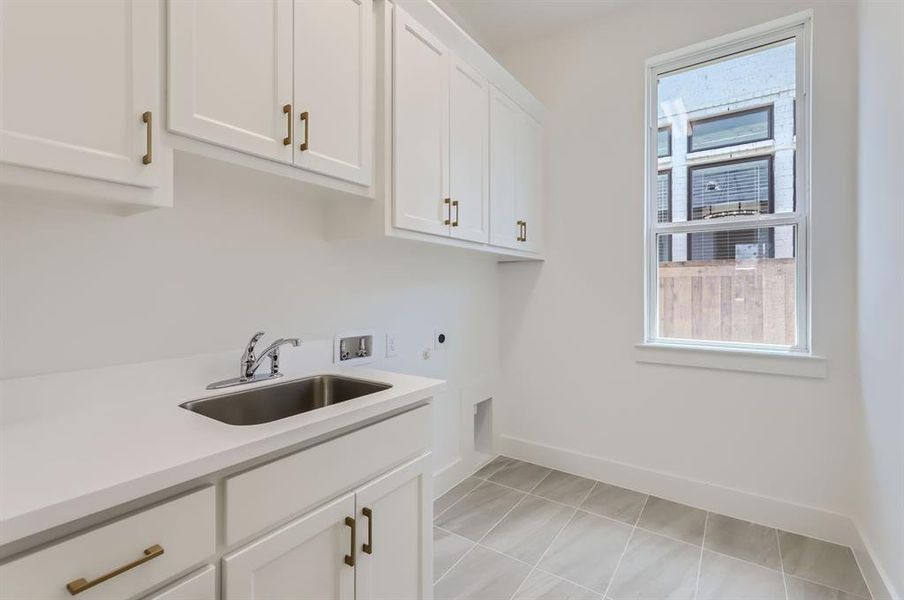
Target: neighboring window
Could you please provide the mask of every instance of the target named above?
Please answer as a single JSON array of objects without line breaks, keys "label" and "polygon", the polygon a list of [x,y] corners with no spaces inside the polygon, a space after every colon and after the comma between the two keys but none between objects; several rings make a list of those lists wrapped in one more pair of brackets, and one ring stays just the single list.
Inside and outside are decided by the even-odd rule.
[{"label": "neighboring window", "polygon": [[672,153],[672,145],[671,126],[666,126],[658,129],[657,138],[657,158],[670,157]]},{"label": "neighboring window", "polygon": [[[671,183],[671,170],[658,172],[657,181],[657,187],[658,207],[657,222],[666,223],[671,221],[671,204],[672,200]],[[671,245],[671,239],[660,238],[658,248],[658,258],[660,262],[672,260]]]},{"label": "neighboring window", "polygon": [[735,216],[749,216],[773,212],[772,193],[772,156],[745,159],[689,167],[688,220],[720,218]]},{"label": "neighboring window", "polygon": [[[681,345],[808,351],[809,332],[806,241],[809,229],[808,164],[808,130],[795,130],[795,122],[806,122],[810,98],[802,86],[807,82],[809,20],[780,30],[743,38],[743,42],[719,45],[719,55],[712,49],[695,50],[677,59],[675,53],[650,67],[653,114],[648,115],[651,148],[647,163],[650,195],[646,199],[649,249],[646,340]],[[672,130],[688,132],[688,152],[672,155],[669,138]],[[669,146],[669,170],[658,170],[658,161]],[[773,140],[772,144],[750,147],[750,142]],[[706,155],[692,154],[706,149]],[[670,127],[658,128],[665,121]]]},{"label": "neighboring window", "polygon": [[771,105],[764,107],[732,112],[727,114],[697,119],[691,121],[688,128],[688,152],[717,149],[747,143],[767,140],[773,138],[773,109]]}]

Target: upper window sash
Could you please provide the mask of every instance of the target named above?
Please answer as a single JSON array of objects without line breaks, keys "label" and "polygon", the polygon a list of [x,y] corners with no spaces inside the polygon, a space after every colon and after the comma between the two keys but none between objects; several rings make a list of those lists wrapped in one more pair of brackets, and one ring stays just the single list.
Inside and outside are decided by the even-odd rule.
[{"label": "upper window sash", "polygon": [[[773,139],[774,135],[774,110],[772,104],[765,106],[728,112],[723,114],[690,120],[688,124],[687,149],[688,153],[712,150]],[[720,125],[730,129],[733,122],[742,124],[746,121],[754,130],[754,134],[745,136],[741,135],[727,138],[722,141],[705,141],[705,134],[718,131]]]}]

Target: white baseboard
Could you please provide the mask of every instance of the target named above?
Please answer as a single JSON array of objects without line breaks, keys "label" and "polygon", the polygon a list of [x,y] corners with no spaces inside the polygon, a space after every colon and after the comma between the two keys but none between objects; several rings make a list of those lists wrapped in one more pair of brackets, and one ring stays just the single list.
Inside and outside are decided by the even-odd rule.
[{"label": "white baseboard", "polygon": [[859,565],[873,600],[901,600],[902,596],[895,590],[887,573],[879,562],[874,559],[876,555],[867,536],[863,535],[863,529],[859,526],[860,536],[860,544],[853,547],[855,557]]},{"label": "white baseboard", "polygon": [[792,503],[782,500],[689,478],[681,477],[599,457],[542,444],[502,434],[499,439],[501,454],[657,496],[706,510],[827,541],[863,549],[863,541],[853,521],[846,516],[821,509]]}]

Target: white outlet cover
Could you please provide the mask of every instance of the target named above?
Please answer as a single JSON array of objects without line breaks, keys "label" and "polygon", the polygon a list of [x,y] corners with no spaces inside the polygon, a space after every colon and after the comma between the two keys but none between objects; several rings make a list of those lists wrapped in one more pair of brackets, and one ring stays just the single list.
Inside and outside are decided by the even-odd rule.
[{"label": "white outlet cover", "polygon": [[390,333],[385,334],[386,339],[385,342],[385,354],[386,358],[398,357],[398,342],[397,335]]}]

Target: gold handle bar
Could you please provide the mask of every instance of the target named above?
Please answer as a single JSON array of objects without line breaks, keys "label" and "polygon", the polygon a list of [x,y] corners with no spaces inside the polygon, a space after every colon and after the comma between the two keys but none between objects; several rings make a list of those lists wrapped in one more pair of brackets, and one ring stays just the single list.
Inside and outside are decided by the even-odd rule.
[{"label": "gold handle bar", "polygon": [[128,571],[164,554],[164,550],[162,546],[155,544],[143,550],[144,556],[136,560],[118,568],[91,581],[81,578],[69,582],[66,587],[70,594],[74,596],[78,594]]}]

